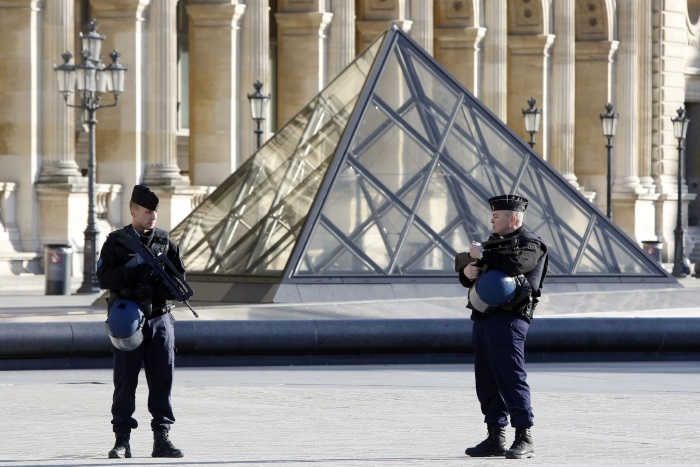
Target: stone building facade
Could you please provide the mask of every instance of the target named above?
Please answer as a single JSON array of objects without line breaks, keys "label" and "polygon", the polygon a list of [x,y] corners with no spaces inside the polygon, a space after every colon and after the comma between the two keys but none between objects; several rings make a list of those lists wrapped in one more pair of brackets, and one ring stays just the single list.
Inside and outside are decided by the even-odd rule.
[{"label": "stone building facade", "polygon": [[612,154],[612,190],[613,218],[633,239],[663,241],[665,261],[672,260],[677,207],[678,143],[673,134],[671,118],[684,106],[691,120],[686,147],[682,191],[684,222],[690,225],[688,245],[696,244],[693,226],[700,224],[700,208],[694,201],[700,185],[700,131],[700,91],[700,0],[0,0],[0,230],[0,274],[41,270],[41,254],[45,244],[69,244],[75,249],[74,268],[80,270],[88,203],[87,136],[80,113],[66,106],[57,89],[53,69],[64,51],[79,51],[78,34],[93,17],[100,25],[98,32],[106,36],[104,54],[116,48],[128,68],[125,91],[116,107],[98,110],[96,133],[96,207],[100,237],[129,221],[128,204],[131,187],[137,183],[150,184],[162,199],[158,225],[171,229],[257,149],[247,96],[258,79],[271,96],[270,114],[262,131],[268,136],[292,117],[380,33],[393,23],[406,31],[506,123],[527,141],[522,112],[531,96],[542,111],[542,124],[536,137],[538,153],[605,213],[607,194],[607,154],[599,116],[609,101],[620,116]]}]

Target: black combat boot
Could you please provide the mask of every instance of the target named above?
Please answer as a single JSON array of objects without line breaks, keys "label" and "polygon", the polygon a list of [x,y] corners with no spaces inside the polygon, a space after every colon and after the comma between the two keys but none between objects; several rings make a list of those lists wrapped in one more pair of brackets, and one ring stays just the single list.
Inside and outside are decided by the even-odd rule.
[{"label": "black combat boot", "polygon": [[184,456],[183,452],[175,447],[169,439],[167,431],[154,431],[154,446],[153,448],[152,457],[158,457],[179,458]]},{"label": "black combat boot", "polygon": [[132,458],[131,453],[129,441],[130,439],[130,433],[122,433],[116,432],[115,435],[116,440],[114,447],[110,450],[108,454],[108,458]]},{"label": "black combat boot", "polygon": [[483,441],[474,447],[467,448],[465,452],[468,456],[475,457],[484,457],[503,456],[506,451],[505,428],[506,427],[495,424],[487,424],[488,433],[488,437]]},{"label": "black combat boot", "polygon": [[511,459],[531,458],[534,454],[534,446],[530,431],[530,427],[519,427],[521,428],[516,428],[515,439],[509,450],[505,453],[505,457]]}]

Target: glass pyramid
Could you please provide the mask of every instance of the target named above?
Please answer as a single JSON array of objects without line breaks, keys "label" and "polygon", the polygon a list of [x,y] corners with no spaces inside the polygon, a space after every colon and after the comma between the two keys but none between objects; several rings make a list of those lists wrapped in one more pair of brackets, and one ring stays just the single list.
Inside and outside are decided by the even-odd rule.
[{"label": "glass pyramid", "polygon": [[524,223],[547,243],[550,249],[549,279],[571,282],[586,278],[606,282],[669,280],[670,275],[513,133],[410,38],[392,26],[181,223],[170,236],[179,243],[188,273],[274,279],[279,283],[419,281],[457,283],[453,267],[455,254],[466,249],[472,240],[482,241],[490,235],[490,212],[486,200],[497,194],[515,193],[531,200]]}]

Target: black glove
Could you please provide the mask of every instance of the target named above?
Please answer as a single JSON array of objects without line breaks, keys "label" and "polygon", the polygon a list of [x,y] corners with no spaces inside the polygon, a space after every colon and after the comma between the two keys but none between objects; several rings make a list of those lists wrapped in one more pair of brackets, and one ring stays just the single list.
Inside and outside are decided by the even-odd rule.
[{"label": "black glove", "polygon": [[133,287],[126,290],[125,294],[128,299],[138,302],[146,301],[150,301],[152,297],[152,289],[150,284],[146,283],[142,283],[136,285]]},{"label": "black glove", "polygon": [[169,300],[175,299],[175,297],[168,287],[164,284],[162,280],[156,276],[151,286],[153,297],[160,297]]},{"label": "black glove", "polygon": [[461,271],[472,262],[478,261],[470,256],[470,254],[466,252],[459,252],[455,257],[455,272],[459,273]]},{"label": "black glove", "polygon": [[138,286],[151,283],[154,279],[154,274],[153,270],[150,265],[145,264],[141,264],[133,268],[131,275],[131,282],[134,286]]}]

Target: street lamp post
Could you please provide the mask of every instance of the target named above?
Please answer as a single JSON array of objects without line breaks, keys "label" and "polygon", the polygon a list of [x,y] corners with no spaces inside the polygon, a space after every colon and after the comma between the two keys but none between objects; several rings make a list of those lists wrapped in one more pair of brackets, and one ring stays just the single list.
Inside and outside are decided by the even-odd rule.
[{"label": "street lamp post", "polygon": [[674,263],[672,275],[676,277],[686,277],[690,272],[689,262],[685,256],[685,231],[683,227],[682,216],[682,160],[683,144],[685,140],[688,126],[690,119],[685,116],[685,109],[682,107],[677,110],[677,116],[671,119],[673,124],[674,136],[678,141],[678,162],[677,185],[677,218],[676,227],[674,231],[675,244],[674,253]]},{"label": "street lamp post", "polygon": [[[101,49],[105,36],[97,33],[98,23],[94,20],[90,22],[88,32],[80,34],[82,42],[81,62],[74,65],[70,63],[73,56],[70,52],[65,52],[62,56],[64,63],[54,67],[58,82],[58,89],[68,106],[83,110],[89,134],[88,175],[88,213],[87,226],[84,232],[84,257],[83,282],[76,293],[97,293],[100,289],[96,276],[97,241],[99,231],[97,227],[95,205],[95,127],[97,123],[96,112],[99,108],[116,106],[120,95],[123,91],[126,67],[118,62],[120,55],[115,49],[110,55],[112,63],[105,67],[101,60]],[[112,92],[114,100],[111,104],[102,104],[101,99],[106,92]],[[71,102],[70,96],[75,91],[78,98],[78,103]]]},{"label": "street lamp post", "polygon": [[612,139],[615,135],[617,122],[619,116],[617,113],[613,113],[613,105],[609,103],[605,106],[606,114],[600,114],[600,118],[603,126],[603,133],[607,140],[606,149],[607,147],[607,218],[612,219],[612,168],[611,160]]},{"label": "street lamp post", "polygon": [[262,142],[262,134],[263,136],[262,124],[266,119],[267,109],[267,105],[271,96],[260,93],[264,84],[257,79],[253,85],[256,92],[247,95],[250,103],[252,119],[256,122],[256,130],[254,131],[256,135],[257,149],[261,148]]},{"label": "street lamp post", "polygon": [[530,135],[530,139],[528,143],[533,150],[535,145],[534,135],[538,132],[540,124],[542,110],[535,107],[536,101],[532,96],[527,102],[530,108],[524,109],[522,111],[525,122],[525,130]]}]

